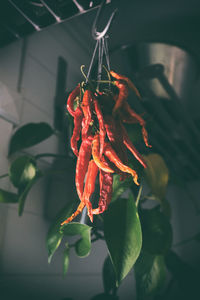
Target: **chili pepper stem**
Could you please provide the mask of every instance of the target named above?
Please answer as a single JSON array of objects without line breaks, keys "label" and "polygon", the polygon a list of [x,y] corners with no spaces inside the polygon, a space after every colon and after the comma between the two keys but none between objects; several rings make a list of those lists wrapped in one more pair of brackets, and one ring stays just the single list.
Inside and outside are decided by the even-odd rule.
[{"label": "chili pepper stem", "polygon": [[143,188],[142,184],[141,184],[139,189],[135,203],[136,207],[138,207],[139,202],[141,198],[142,188]]}]

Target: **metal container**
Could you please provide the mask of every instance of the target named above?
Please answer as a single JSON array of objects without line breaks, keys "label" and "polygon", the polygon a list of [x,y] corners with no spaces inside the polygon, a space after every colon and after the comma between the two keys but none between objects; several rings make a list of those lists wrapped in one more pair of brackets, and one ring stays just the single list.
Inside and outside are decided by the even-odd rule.
[{"label": "metal container", "polygon": [[[195,61],[191,55],[184,50],[176,46],[167,44],[159,43],[143,43],[135,46],[137,50],[134,50],[138,57],[137,56],[139,70],[145,68],[150,65],[159,64],[163,65],[164,69],[164,74],[170,85],[171,85],[178,96],[184,102],[189,100],[189,96],[193,85],[197,76],[197,67]],[[148,84],[153,91],[156,96],[163,98],[167,98],[169,97],[157,78],[149,80]]]}]

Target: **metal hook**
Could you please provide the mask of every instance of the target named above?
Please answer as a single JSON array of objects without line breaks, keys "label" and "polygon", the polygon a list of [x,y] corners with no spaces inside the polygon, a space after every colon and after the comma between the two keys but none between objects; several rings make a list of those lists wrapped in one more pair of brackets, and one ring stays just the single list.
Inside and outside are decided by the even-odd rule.
[{"label": "metal hook", "polygon": [[96,26],[97,28],[97,22],[99,18],[102,11],[102,9],[106,2],[106,0],[103,0],[97,12],[97,14],[94,21],[92,28],[92,35],[95,40],[98,40],[104,37],[106,34],[111,24],[113,18],[117,10],[117,8],[113,11],[104,29],[100,32],[98,32]]}]

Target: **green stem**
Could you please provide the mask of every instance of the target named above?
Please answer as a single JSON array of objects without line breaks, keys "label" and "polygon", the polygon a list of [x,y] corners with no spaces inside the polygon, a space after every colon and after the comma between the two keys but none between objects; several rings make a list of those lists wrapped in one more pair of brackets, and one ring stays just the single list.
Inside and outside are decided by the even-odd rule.
[{"label": "green stem", "polygon": [[139,189],[135,203],[136,207],[138,207],[139,201],[141,197],[142,188],[142,184],[141,184]]},{"label": "green stem", "polygon": [[6,174],[0,175],[0,179],[10,176],[9,175],[7,172]]},{"label": "green stem", "polygon": [[112,81],[106,80],[98,80],[95,82],[100,83],[107,83],[115,85],[116,84]]},{"label": "green stem", "polygon": [[43,154],[39,154],[35,156],[35,159],[39,159],[43,157],[52,157],[66,159],[70,158],[66,155],[62,155],[50,153],[41,153]]}]

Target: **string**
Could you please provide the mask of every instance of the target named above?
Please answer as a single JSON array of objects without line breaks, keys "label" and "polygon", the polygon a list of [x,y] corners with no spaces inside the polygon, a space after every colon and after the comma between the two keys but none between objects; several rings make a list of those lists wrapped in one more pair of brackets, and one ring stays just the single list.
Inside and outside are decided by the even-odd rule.
[{"label": "string", "polygon": [[108,71],[110,72],[110,62],[109,58],[108,43],[108,36],[105,37],[104,46],[105,55],[107,66]]},{"label": "string", "polygon": [[89,67],[86,80],[86,84],[88,82],[91,70],[94,60],[97,49],[98,44],[99,44],[98,40],[97,39],[95,46],[92,57]]},{"label": "string", "polygon": [[103,46],[103,38],[99,40],[99,50],[98,65],[98,71],[97,78],[98,80],[97,89],[99,89],[100,81],[101,81],[102,71],[103,57],[104,53],[103,49],[104,51]]}]

